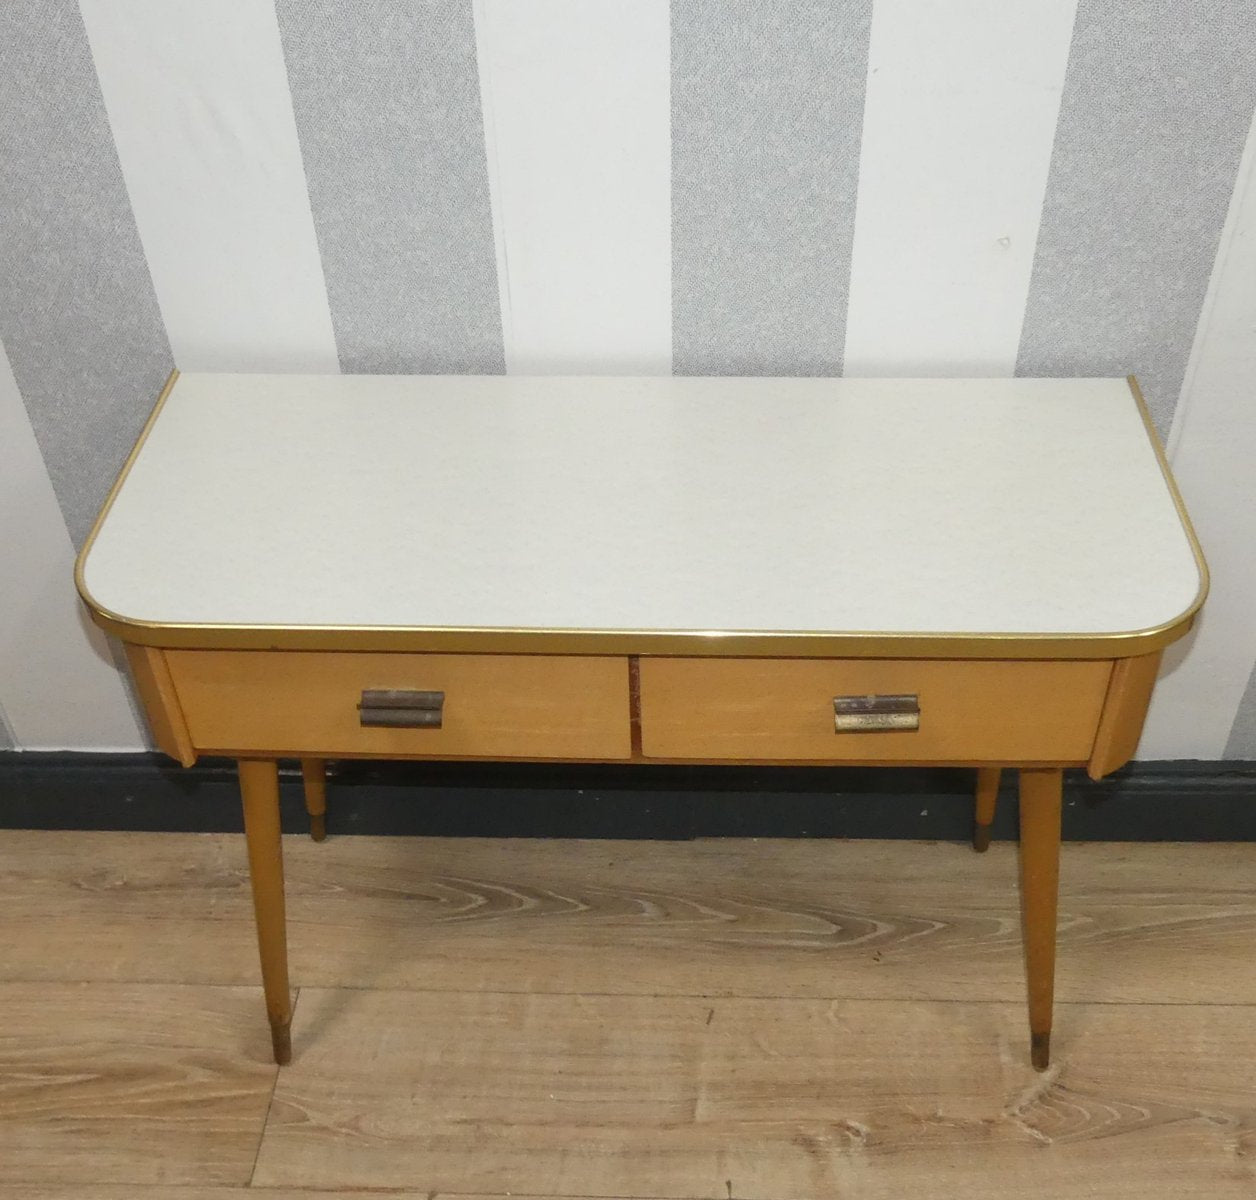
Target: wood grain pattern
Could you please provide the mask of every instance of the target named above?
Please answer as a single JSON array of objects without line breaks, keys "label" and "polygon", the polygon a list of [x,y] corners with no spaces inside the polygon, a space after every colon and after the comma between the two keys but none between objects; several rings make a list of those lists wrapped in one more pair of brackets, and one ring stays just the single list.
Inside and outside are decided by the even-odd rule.
[{"label": "wood grain pattern", "polygon": [[[260,988],[103,981],[256,978],[256,964],[243,838],[214,835],[0,833],[0,973],[0,1006],[0,1200],[309,1200],[436,1197],[762,1197],[972,1200],[1178,1197],[1229,1200],[1256,1195],[1256,970],[1250,948],[1256,928],[1256,845],[1066,846],[1054,1066],[1037,1076],[1026,1062],[1015,849],[999,842],[983,860],[963,846],[824,842],[598,843],[334,838],[320,847],[302,836],[287,839],[296,982],[296,1052],[266,1117],[273,1080]],[[346,986],[310,987],[320,974]]]},{"label": "wood grain pattern", "polygon": [[[648,757],[747,760],[948,763],[1080,762],[1090,755],[1111,669],[1109,661],[1052,662],[933,660],[704,659],[642,657],[640,663],[643,750]],[[834,734],[833,700],[835,695],[917,694],[922,716],[917,731]]]},{"label": "wood grain pattern", "polygon": [[[436,1200],[436,1194],[428,1190],[377,1190],[309,1189],[234,1187],[133,1186],[104,1185],[93,1187],[90,1200],[250,1200],[387,1200]],[[82,1187],[65,1187],[58,1185],[20,1184],[9,1187],[0,1184],[0,1200],[85,1200]],[[478,1197],[459,1192],[457,1200],[506,1200],[506,1197]]]},{"label": "wood grain pattern", "polygon": [[421,993],[309,990],[297,1010],[294,1064],[281,1074],[253,1180],[257,1186],[404,1187],[419,1179],[434,1190],[645,1196],[811,1197],[849,1194],[895,1160],[975,1165],[988,1154],[1053,1155],[1058,1163],[1103,1165],[1106,1178],[1145,1158],[1196,1157],[1256,1181],[1249,1156],[1256,1150],[1256,1094],[1250,1085],[1256,1030],[1248,1009],[1084,1006],[1064,1009],[1057,1025],[1057,1067],[1040,1077],[1024,1062],[1022,1005],[472,994],[455,997]]},{"label": "wood grain pattern", "polygon": [[[1025,987],[1015,846],[997,841],[982,858],[960,843],[711,840],[685,843],[334,837],[319,845],[302,835],[284,838],[292,981],[297,986],[824,997],[839,989],[847,997],[1023,1001]],[[238,835],[1,831],[0,841],[0,979],[257,984],[257,959],[244,840]],[[1057,998],[1103,1002],[1256,1003],[1256,844],[1066,844],[1062,856]]]},{"label": "wood grain pattern", "polygon": [[[844,1166],[852,1187],[848,1194],[861,1200],[902,1200],[913,1195],[934,1200],[1007,1200],[1020,1196],[1038,1200],[1145,1200],[1150,1196],[1171,1196],[1178,1200],[1251,1200],[1254,1176],[1246,1162],[1219,1163],[1216,1155],[1175,1145],[1172,1158],[1151,1156],[1140,1161],[1106,1161],[1101,1143],[1081,1143],[1059,1148],[987,1147],[966,1162],[949,1153],[851,1159]],[[93,1187],[92,1200],[274,1200],[509,1200],[558,1200],[558,1194],[476,1193],[402,1189],[347,1189],[128,1187]],[[21,1185],[11,1189],[0,1185],[0,1200],[83,1200],[83,1189]],[[561,1200],[602,1200],[606,1198],[564,1194]],[[710,1200],[727,1200],[728,1187],[711,1193]]]},{"label": "wood grain pattern", "polygon": [[1116,660],[1087,771],[1091,778],[1098,779],[1122,766],[1132,758],[1141,736],[1162,656],[1159,652],[1132,658]]},{"label": "wood grain pattern", "polygon": [[[487,655],[385,654],[172,650],[165,655],[197,750],[235,756],[314,755],[322,757],[372,755],[388,758],[440,757],[622,759],[631,754],[627,659],[623,658]],[[434,729],[364,728],[359,723],[358,702],[366,689],[432,690],[445,692],[442,726]]]},{"label": "wood grain pattern", "polygon": [[240,988],[0,983],[0,1183],[31,1181],[95,1185],[102,1182],[242,1184],[249,1180],[274,1078],[265,1027],[257,1019],[262,997],[258,988]]}]

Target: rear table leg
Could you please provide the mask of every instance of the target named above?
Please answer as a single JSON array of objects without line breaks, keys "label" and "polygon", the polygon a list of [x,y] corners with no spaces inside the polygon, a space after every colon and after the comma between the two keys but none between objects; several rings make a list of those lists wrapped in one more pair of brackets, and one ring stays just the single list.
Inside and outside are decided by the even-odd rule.
[{"label": "rear table leg", "polygon": [[997,797],[1002,769],[997,768],[979,768],[977,774],[975,818],[973,837],[973,848],[978,852],[987,851],[991,838],[991,826],[995,816]]},{"label": "rear table leg", "polygon": [[304,787],[305,804],[310,820],[310,836],[316,842],[322,842],[326,836],[325,818],[326,808],[326,784],[324,759],[301,759],[301,765]]}]

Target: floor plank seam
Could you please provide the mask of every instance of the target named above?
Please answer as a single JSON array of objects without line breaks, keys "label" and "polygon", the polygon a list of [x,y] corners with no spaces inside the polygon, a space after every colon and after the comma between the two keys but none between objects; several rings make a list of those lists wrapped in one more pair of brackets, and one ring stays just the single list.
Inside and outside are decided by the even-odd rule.
[{"label": "floor plank seam", "polygon": [[[244,1186],[252,1189],[262,1148],[265,1140],[281,1072],[280,1066],[276,1063],[273,1068],[273,1075],[272,1082],[249,1175]],[[290,1021],[295,1021],[301,995],[301,988],[295,988]]]},{"label": "floor plank seam", "polygon": [[[301,987],[306,990],[373,993],[383,995],[482,996],[583,997],[603,999],[636,999],[670,1001],[774,1001],[793,1004],[850,1003],[892,1005],[925,1004],[968,1006],[999,1006],[1023,1003],[1023,997],[993,998],[976,997],[880,996],[819,994],[798,996],[712,992],[604,992],[584,990],[554,991],[537,989],[463,988],[456,989],[395,986],[371,986],[305,983]],[[1072,1006],[1127,1008],[1149,1007],[1227,1009],[1256,1008],[1255,999],[1242,1001],[1196,1001],[1056,999],[1056,1008]]]},{"label": "floor plank seam", "polygon": [[[785,995],[766,993],[593,991],[584,989],[554,990],[543,989],[461,988],[361,985],[342,983],[306,983],[293,990],[298,997],[302,990],[360,992],[446,996],[492,996],[583,997],[607,999],[765,1001],[800,1004],[845,1002],[883,1005],[916,1004],[987,1006],[1023,1003],[1023,997],[932,997],[919,995],[881,996],[831,994]],[[0,977],[0,986],[87,986],[146,987],[197,990],[261,990],[261,985],[246,982],[216,983],[107,977],[91,978]],[[1075,1006],[1139,1008],[1143,1007],[1229,1009],[1256,1008],[1256,997],[1249,1000],[1176,1000],[1056,998],[1055,1007]],[[648,1197],[634,1197],[627,1200],[652,1200]]]}]

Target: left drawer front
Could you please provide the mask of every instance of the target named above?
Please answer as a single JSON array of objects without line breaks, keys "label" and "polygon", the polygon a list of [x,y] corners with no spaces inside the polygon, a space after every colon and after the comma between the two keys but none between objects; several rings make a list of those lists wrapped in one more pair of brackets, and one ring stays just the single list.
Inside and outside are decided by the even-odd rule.
[{"label": "left drawer front", "polygon": [[[194,747],[201,753],[334,756],[619,759],[631,756],[627,660],[622,658],[173,650],[166,653],[171,675]],[[359,702],[367,691],[444,692],[440,728],[371,727],[361,725]]]}]

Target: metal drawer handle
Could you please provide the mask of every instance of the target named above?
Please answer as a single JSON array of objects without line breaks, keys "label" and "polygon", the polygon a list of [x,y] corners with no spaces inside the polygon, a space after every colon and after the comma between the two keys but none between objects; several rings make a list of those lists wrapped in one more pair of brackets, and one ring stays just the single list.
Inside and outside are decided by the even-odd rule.
[{"label": "metal drawer handle", "polygon": [[920,721],[919,701],[916,694],[894,695],[840,696],[833,698],[835,733],[910,731],[918,730]]},{"label": "metal drawer handle", "polygon": [[361,726],[441,728],[444,698],[444,691],[363,690],[359,707]]}]

